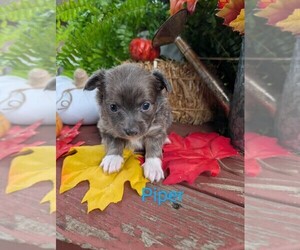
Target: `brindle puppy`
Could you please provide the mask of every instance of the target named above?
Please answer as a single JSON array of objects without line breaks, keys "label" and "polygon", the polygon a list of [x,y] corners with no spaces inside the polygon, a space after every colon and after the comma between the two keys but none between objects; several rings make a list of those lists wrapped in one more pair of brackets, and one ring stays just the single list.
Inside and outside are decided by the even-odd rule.
[{"label": "brindle puppy", "polygon": [[101,117],[98,123],[98,127],[102,138],[102,142],[106,148],[106,155],[100,165],[105,172],[111,173],[119,171],[123,162],[122,152],[125,147],[135,150],[145,149],[144,175],[152,182],[161,180],[165,177],[161,166],[162,148],[163,144],[167,141],[167,129],[171,124],[172,120],[171,109],[167,100],[165,91],[171,91],[171,86],[159,71],[148,72],[134,64],[124,64],[108,70],[102,69],[96,72],[86,83],[85,90],[89,90],[98,89],[97,100],[101,108]]}]

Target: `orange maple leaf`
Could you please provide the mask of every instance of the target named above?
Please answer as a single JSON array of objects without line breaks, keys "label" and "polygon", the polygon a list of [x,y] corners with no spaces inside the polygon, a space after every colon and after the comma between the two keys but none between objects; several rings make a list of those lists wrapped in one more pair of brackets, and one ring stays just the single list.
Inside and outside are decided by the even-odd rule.
[{"label": "orange maple leaf", "polygon": [[103,145],[97,146],[87,146],[75,147],[71,150],[76,150],[75,154],[65,158],[63,165],[61,179],[60,193],[65,192],[75,187],[79,183],[87,180],[89,183],[89,189],[83,198],[82,203],[87,201],[88,207],[88,212],[97,209],[103,210],[111,203],[116,203],[122,200],[124,189],[124,182],[129,181],[132,188],[140,195],[142,195],[142,189],[145,187],[148,180],[144,178],[143,171],[137,156],[128,150],[124,150],[123,156],[124,158],[124,163],[120,171],[116,173],[108,174],[104,173],[102,169],[99,165],[105,155],[105,150]]},{"label": "orange maple leaf", "polygon": [[[21,155],[14,158],[11,164],[10,169],[8,180],[8,184],[6,188],[6,192],[7,194],[21,190],[22,190],[42,181],[50,181],[53,183],[53,187],[44,197],[41,201],[41,203],[50,202],[50,213],[56,211],[56,164],[55,160],[56,150],[55,146],[40,146],[36,147],[23,148],[20,152],[27,155]],[[30,154],[26,154],[27,151]]]}]

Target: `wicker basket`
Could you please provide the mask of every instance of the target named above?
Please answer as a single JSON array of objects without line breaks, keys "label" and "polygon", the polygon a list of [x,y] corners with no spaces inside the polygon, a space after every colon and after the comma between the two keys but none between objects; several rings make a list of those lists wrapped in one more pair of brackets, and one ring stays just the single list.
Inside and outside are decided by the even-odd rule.
[{"label": "wicker basket", "polygon": [[156,68],[162,72],[169,81],[173,88],[173,90],[168,96],[170,104],[172,107],[173,117],[174,121],[183,124],[188,124],[199,125],[205,122],[211,121],[213,117],[211,106],[211,102],[212,98],[209,98],[210,94],[206,87],[201,82],[197,74],[193,68],[189,63],[182,63],[166,60],[157,59],[153,62],[137,62],[144,68],[151,71]]}]

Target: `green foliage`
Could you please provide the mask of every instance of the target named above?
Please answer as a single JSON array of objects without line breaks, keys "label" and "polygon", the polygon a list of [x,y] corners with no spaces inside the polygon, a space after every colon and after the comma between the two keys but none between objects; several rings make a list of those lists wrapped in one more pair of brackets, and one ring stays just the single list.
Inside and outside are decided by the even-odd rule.
[{"label": "green foliage", "polygon": [[108,0],[104,1],[90,0],[80,0],[78,1],[67,1],[57,7],[57,45],[58,49],[57,62],[58,66],[64,68],[64,74],[71,75],[75,68],[80,67],[85,69],[89,74],[100,68],[108,68],[121,63],[121,62],[130,58],[128,49],[130,41],[143,31],[147,30],[149,33],[149,38],[152,38],[156,30],[167,17],[167,13],[166,6],[158,1],[140,0]]},{"label": "green foliage", "polygon": [[[255,16],[255,11],[249,11],[255,8],[255,4],[251,0],[246,7],[250,9],[246,12],[246,29],[247,33],[246,40],[247,46],[246,53],[248,57],[270,59],[268,60],[256,60],[251,63],[252,70],[256,72],[264,81],[269,83],[273,88],[282,89],[282,84],[285,80],[286,76],[290,66],[290,61],[278,60],[280,58],[290,58],[293,52],[296,39],[290,32],[283,32],[277,27],[266,25],[267,19]],[[268,73],[272,71],[272,75]]]},{"label": "green foliage", "polygon": [[55,58],[56,54],[55,49],[55,15],[54,6],[55,2],[52,0],[23,0],[11,3],[7,5],[0,5],[0,19],[1,23],[0,36],[0,68],[11,68],[13,74],[25,77],[28,75],[28,71],[34,68],[42,68],[49,71],[50,74],[55,74]]},{"label": "green foliage", "polygon": [[42,13],[52,8],[53,10],[53,1],[49,0],[23,0],[19,1],[15,1],[9,4],[5,5],[0,5],[0,19],[2,22],[2,27],[6,26],[8,21],[13,22],[23,21],[26,20],[30,20],[35,17],[36,17],[37,13]]},{"label": "green foliage", "polygon": [[233,90],[237,70],[238,60],[230,60],[230,58],[239,58],[242,39],[238,32],[233,32],[231,28],[223,25],[223,20],[215,15],[217,12],[217,0],[202,0],[198,1],[196,9],[193,15],[189,17],[186,30],[183,35],[195,52],[201,57],[210,57],[223,58],[223,60],[205,60],[204,62],[213,70],[229,89]]},{"label": "green foliage", "polygon": [[[84,0],[79,0],[77,1],[71,0],[64,2],[57,6],[57,13],[56,17],[58,24],[57,26],[60,27],[60,23],[61,21],[65,22],[69,22],[73,20],[77,19],[78,15],[87,11],[95,13],[97,13],[97,10],[93,4],[96,1]],[[108,1],[103,1],[102,4],[104,4]]]}]

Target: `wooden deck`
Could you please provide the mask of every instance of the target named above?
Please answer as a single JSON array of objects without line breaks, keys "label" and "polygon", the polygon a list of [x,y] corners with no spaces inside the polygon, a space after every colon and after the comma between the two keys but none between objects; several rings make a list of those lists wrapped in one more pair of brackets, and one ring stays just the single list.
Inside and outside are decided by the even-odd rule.
[{"label": "wooden deck", "polygon": [[[213,249],[250,249],[300,249],[300,163],[298,159],[290,160],[282,158],[264,160],[263,172],[258,177],[244,179],[242,159],[236,158],[224,159],[220,175],[216,177],[201,175],[193,185],[185,184],[180,185],[164,186],[160,184],[146,184],[150,186],[163,189],[184,191],[182,206],[177,209],[169,203],[165,203],[160,206],[150,201],[142,202],[140,197],[126,185],[123,200],[117,204],[112,204],[103,212],[96,210],[87,215],[87,203],[81,204],[81,200],[88,187],[88,182],[81,183],[73,189],[61,195],[57,193],[57,212],[49,215],[49,204],[39,204],[41,199],[51,188],[51,183],[47,182],[37,184],[30,188],[8,195],[4,193],[7,182],[7,177],[12,156],[0,161],[0,249],[25,250],[35,250],[44,248],[55,249],[55,228],[57,233],[56,249],[61,250],[94,249],[181,249],[185,250],[194,249],[208,250]],[[83,126],[77,140],[85,140],[88,145],[98,144],[100,140],[98,132],[95,126]],[[182,135],[186,135],[193,131],[210,131],[210,126],[191,126],[173,125],[172,130]],[[40,127],[38,140],[46,140],[48,145],[55,145],[54,127]],[[62,158],[57,163],[57,190],[59,189]]]},{"label": "wooden deck", "polygon": [[[34,250],[44,248],[55,249],[56,237],[56,213],[49,214],[49,203],[40,204],[41,199],[53,188],[53,184],[50,182],[41,182],[37,183],[31,187],[9,194],[5,194],[5,190],[8,182],[8,176],[11,162],[14,157],[13,156],[0,160],[0,242],[0,250]],[[27,142],[30,143],[38,140],[45,141],[47,145],[55,145],[55,126],[41,126],[38,130],[38,134],[29,139]]]},{"label": "wooden deck", "polygon": [[[81,200],[88,188],[88,182],[81,183],[73,189],[61,195],[57,195],[57,221],[58,249],[75,249],[73,245],[78,245],[84,248],[93,249],[215,249],[243,249],[244,243],[244,205],[243,191],[244,183],[242,158],[226,159],[226,165],[229,169],[222,168],[221,174],[217,177],[200,176],[193,185],[184,184],[167,186],[160,184],[147,184],[147,186],[167,190],[184,191],[182,206],[177,209],[169,203],[165,203],[159,206],[151,201],[142,202],[141,198],[126,184],[123,199],[119,204],[112,204],[104,211],[96,210],[87,215],[87,204],[81,204]],[[83,139],[90,145],[99,144],[100,140],[98,132],[95,126],[85,126],[77,140]],[[210,131],[210,126],[184,126],[174,124],[171,130],[184,136],[193,131]],[[60,181],[60,171],[63,159],[58,161],[57,181],[59,187]],[[72,244],[62,243],[67,242]]]},{"label": "wooden deck", "polygon": [[264,249],[293,250],[300,249],[300,159],[278,158],[272,158],[263,161],[263,168],[261,174],[254,178],[249,177],[245,178],[245,238],[247,249]]}]

